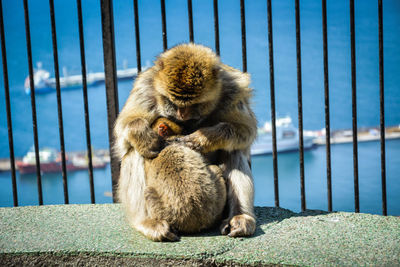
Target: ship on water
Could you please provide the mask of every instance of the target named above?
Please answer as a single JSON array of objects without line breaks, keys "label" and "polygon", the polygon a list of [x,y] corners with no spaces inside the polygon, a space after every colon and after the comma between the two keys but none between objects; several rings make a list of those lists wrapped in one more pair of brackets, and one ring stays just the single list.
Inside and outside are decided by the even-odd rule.
[{"label": "ship on water", "polygon": [[[42,68],[42,64],[43,63],[39,62],[34,72],[34,83],[35,93],[41,94],[42,93],[48,93],[56,91],[56,79],[50,77],[50,72]],[[82,87],[82,75],[69,75],[66,68],[64,66],[63,71],[63,77],[59,77],[60,87],[62,90],[68,89],[76,89]],[[117,70],[117,80],[126,80],[135,78],[137,76],[138,72],[137,68],[127,68],[127,63],[124,62],[124,68],[120,70]],[[105,72],[99,72],[95,73],[89,72],[86,77],[87,86],[93,86],[97,84],[105,82]],[[25,89],[25,93],[29,95],[31,91],[30,86],[30,80],[28,75],[25,80],[24,85]]]},{"label": "ship on water", "polygon": [[[287,117],[278,118],[276,121],[276,130],[277,148],[277,152],[295,151],[299,149],[299,133],[298,129],[294,126],[290,117],[286,116]],[[271,122],[266,122],[263,127],[258,128],[258,136],[256,140],[253,144],[251,148],[251,155],[255,155],[272,154],[272,127]],[[314,133],[309,131],[303,131],[303,141],[304,149],[308,149],[312,148],[314,144],[314,140],[316,137]]]},{"label": "ship on water", "polygon": [[[62,163],[61,154],[54,149],[50,148],[44,148],[39,151],[40,168],[41,172],[62,172]],[[32,149],[23,157],[22,161],[15,161],[20,174],[27,174],[36,172],[36,155],[34,149]],[[70,171],[86,169],[88,168],[88,160],[86,156],[76,154],[70,159],[66,158],[66,169]],[[101,159],[97,157],[93,157],[92,160],[93,168],[105,168],[107,163]]]}]

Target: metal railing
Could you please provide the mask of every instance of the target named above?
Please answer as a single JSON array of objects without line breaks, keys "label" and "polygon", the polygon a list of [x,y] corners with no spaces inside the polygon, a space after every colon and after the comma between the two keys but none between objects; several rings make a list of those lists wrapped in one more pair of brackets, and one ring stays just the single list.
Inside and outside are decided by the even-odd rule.
[{"label": "metal railing", "polygon": [[[100,0],[101,11],[105,82],[107,101],[108,127],[110,150],[111,152],[113,144],[113,126],[118,114],[118,90],[117,83],[112,0]],[[332,211],[332,182],[331,159],[329,91],[327,19],[326,0],[322,0],[322,29],[325,107],[326,151],[326,167],[327,185],[328,211]],[[352,101],[353,162],[354,175],[354,198],[355,212],[360,212],[359,195],[357,121],[355,32],[354,9],[354,0],[350,0],[350,26]],[[302,92],[301,65],[301,41],[299,0],[295,0],[295,6],[297,77],[298,120],[299,130],[299,149],[301,209],[306,210],[303,131]],[[272,11],[271,0],[267,0],[267,8],[269,64],[271,108],[272,138],[272,150],[275,206],[279,207],[279,195],[277,155],[274,61],[272,22]],[[381,162],[382,206],[383,215],[387,215],[386,182],[385,139],[383,49],[383,37],[382,0],[377,0],[378,8],[379,44],[379,73],[380,95],[380,140]],[[43,205],[43,199],[40,166],[36,110],[29,17],[28,0],[23,0],[25,18],[26,44],[28,60],[31,94],[32,121],[36,162],[36,170],[39,205]],[[2,4],[0,0],[0,28],[3,70],[5,94],[13,195],[14,206],[18,206],[15,162],[8,75]],[[64,191],[64,203],[69,204],[68,194],[63,122],[61,101],[56,29],[54,5],[53,0],[49,0],[56,85],[60,142],[62,159],[62,172]],[[92,160],[87,88],[84,38],[83,31],[81,0],[77,0],[81,63],[87,147],[89,162],[88,167],[90,183],[91,202],[95,204],[93,178],[93,165]],[[247,72],[245,0],[239,0],[241,24],[242,50],[242,71]],[[133,0],[137,64],[137,70],[141,71],[141,56],[138,0]],[[218,0],[213,0],[214,16],[215,52],[220,55]],[[160,0],[161,8],[162,37],[164,52],[168,47],[165,0]],[[119,161],[114,154],[110,152],[113,193],[115,202],[115,188],[119,175]],[[187,0],[188,16],[189,40],[194,43],[192,0]]]}]

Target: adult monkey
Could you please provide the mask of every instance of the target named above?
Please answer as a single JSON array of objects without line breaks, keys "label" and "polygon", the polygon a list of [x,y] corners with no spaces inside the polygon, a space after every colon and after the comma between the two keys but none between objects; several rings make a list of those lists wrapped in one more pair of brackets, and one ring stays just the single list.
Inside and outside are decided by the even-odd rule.
[{"label": "adult monkey", "polygon": [[175,141],[204,154],[214,154],[217,158],[214,163],[219,164],[227,183],[227,195],[229,211],[228,218],[223,221],[220,228],[222,234],[233,237],[253,235],[256,223],[253,209],[254,193],[252,175],[249,165],[250,147],[256,136],[257,130],[257,122],[249,103],[252,91],[249,87],[250,80],[249,75],[221,63],[219,58],[209,48],[191,43],[176,46],[161,54],[157,59],[154,66],[145,71],[138,76],[129,97],[116,122],[115,128],[116,150],[121,159],[121,172],[118,191],[119,199],[128,211],[128,217],[133,227],[144,233],[155,231],[168,239],[170,232],[168,225],[149,225],[143,223],[146,213],[144,192],[146,188],[146,180],[144,168],[144,158],[155,158],[165,145],[163,139],[150,127],[158,117],[165,117],[180,124],[189,134]]}]

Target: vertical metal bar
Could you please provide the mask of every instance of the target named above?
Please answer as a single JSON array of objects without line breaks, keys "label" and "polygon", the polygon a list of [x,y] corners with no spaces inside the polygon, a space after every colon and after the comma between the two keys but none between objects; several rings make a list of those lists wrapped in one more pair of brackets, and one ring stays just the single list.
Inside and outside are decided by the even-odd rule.
[{"label": "vertical metal bar", "polygon": [[136,51],[137,65],[138,73],[141,72],[141,61],[140,44],[140,40],[139,23],[138,4],[138,0],[134,0],[134,6],[135,24],[135,31],[136,47]]},{"label": "vertical metal bar", "polygon": [[323,46],[324,68],[324,77],[325,99],[325,123],[326,145],[326,153],[327,175],[327,184],[328,206],[328,211],[331,212],[332,210],[332,194],[331,171],[331,154],[330,131],[330,119],[329,96],[329,83],[328,60],[328,52],[327,29],[327,19],[326,4],[326,0],[322,0],[322,14],[323,36]]},{"label": "vertical metal bar", "polygon": [[301,205],[302,211],[306,211],[305,183],[304,180],[304,156],[303,133],[303,125],[302,102],[302,90],[301,67],[301,50],[300,27],[300,17],[299,4],[299,0],[295,0],[296,26],[296,41],[297,63],[297,76],[298,98],[298,112],[299,134],[299,145],[300,167],[300,172],[301,194]]},{"label": "vertical metal bar", "polygon": [[383,15],[382,0],[378,0],[379,37],[379,70],[380,92],[380,132],[381,154],[381,170],[382,192],[382,205],[383,215],[387,216],[387,208],[386,185],[386,174],[385,151],[385,128],[384,105],[384,66],[383,43]]},{"label": "vertical metal bar", "polygon": [[85,54],[83,24],[82,9],[81,0],[77,0],[78,24],[79,28],[80,50],[81,62],[82,84],[83,90],[84,108],[85,120],[86,138],[88,158],[88,167],[90,188],[91,198],[91,203],[94,205],[95,201],[94,180],[93,175],[92,146],[91,145],[90,122],[89,117],[88,94],[87,89],[87,80]]},{"label": "vertical metal bar", "polygon": [[193,20],[192,5],[192,0],[189,0],[187,1],[188,5],[188,18],[189,32],[189,36],[190,42],[194,42],[193,24]]},{"label": "vertical metal bar", "polygon": [[240,4],[241,20],[241,25],[242,43],[242,64],[243,72],[247,72],[247,58],[246,39],[246,32],[245,13],[245,7],[244,0],[240,0]]},{"label": "vertical metal bar", "polygon": [[62,107],[60,87],[59,67],[58,58],[57,40],[56,29],[55,15],[54,4],[54,0],[49,0],[51,22],[53,51],[54,63],[55,75],[56,87],[57,99],[58,115],[59,131],[60,139],[60,143],[62,162],[62,171],[64,194],[64,203],[67,204],[69,203],[68,194],[68,185],[67,180],[66,161],[65,150],[64,137],[63,120],[62,111]]},{"label": "vertical metal bar", "polygon": [[13,198],[13,202],[14,206],[18,206],[18,200],[16,178],[15,160],[14,151],[13,134],[12,127],[11,108],[9,87],[7,63],[6,50],[5,36],[3,15],[2,0],[0,0],[0,25],[1,45],[2,57],[3,71],[4,83],[6,106],[7,120],[8,134],[9,144],[10,158],[11,174],[12,182]]},{"label": "vertical metal bar", "polygon": [[352,87],[352,125],[353,125],[352,129],[353,137],[353,154],[354,176],[354,182],[355,204],[355,212],[360,212],[359,195],[358,168],[358,152],[357,129],[357,117],[356,94],[356,72],[355,37],[355,33],[354,10],[354,0],[350,0],[350,24],[351,46],[351,65]]},{"label": "vertical metal bar", "polygon": [[218,8],[218,0],[214,0],[213,2],[214,6],[214,25],[215,41],[215,45],[216,53],[219,57],[220,54],[220,50],[219,35],[219,25]]},{"label": "vertical metal bar", "polygon": [[[101,0],[102,33],[103,41],[104,64],[105,74],[105,81],[107,101],[108,124],[108,128],[110,151],[111,152],[114,144],[113,126],[119,112],[118,98],[117,77],[116,68],[115,47],[114,30],[113,17],[112,0]],[[116,187],[119,176],[119,161],[115,154],[110,152],[111,164],[111,168],[113,192],[113,201],[116,202]]]},{"label": "vertical metal bar", "polygon": [[38,190],[38,195],[39,205],[43,205],[43,200],[42,187],[40,166],[39,147],[37,125],[36,103],[35,98],[34,77],[34,73],[32,61],[31,39],[30,32],[29,13],[28,4],[28,0],[23,0],[24,8],[25,25],[26,35],[27,51],[29,72],[30,90],[31,99],[32,117],[33,130],[36,165],[37,184]]},{"label": "vertical metal bar", "polygon": [[269,54],[269,58],[270,80],[270,86],[271,108],[272,135],[272,142],[273,140],[272,147],[273,164],[274,176],[274,184],[275,206],[279,208],[279,191],[278,176],[277,153],[276,125],[275,97],[274,78],[273,44],[272,15],[272,11],[271,0],[267,0],[268,25],[268,32]]},{"label": "vertical metal bar", "polygon": [[166,17],[165,4],[165,0],[161,0],[161,7],[162,23],[162,27],[163,45],[163,50],[166,51],[168,47],[167,40],[167,34]]}]

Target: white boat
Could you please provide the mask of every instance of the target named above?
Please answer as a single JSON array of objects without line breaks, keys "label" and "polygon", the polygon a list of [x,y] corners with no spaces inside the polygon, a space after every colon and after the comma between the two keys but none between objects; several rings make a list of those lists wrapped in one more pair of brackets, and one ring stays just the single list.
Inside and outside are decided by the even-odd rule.
[{"label": "white boat", "polygon": [[[295,128],[290,117],[284,117],[276,120],[276,130],[277,148],[277,152],[294,151],[299,149],[299,132],[297,128]],[[272,127],[271,122],[266,122],[263,127],[258,129],[258,136],[256,140],[253,144],[251,148],[251,155],[272,154]],[[303,131],[303,143],[304,149],[308,149],[313,147],[314,143],[315,135],[311,132],[307,131]]]},{"label": "white boat", "polygon": [[[48,71],[41,69],[41,64],[38,64],[38,69],[34,71],[34,82],[35,92],[39,93],[50,92],[51,88],[49,82],[50,78],[50,74]],[[30,80],[28,75],[25,80],[24,86],[25,88],[25,92],[30,95]]]},{"label": "white boat", "polygon": [[[50,78],[50,73],[42,68],[42,65],[39,61],[37,68],[34,72],[34,81],[35,93],[42,93],[55,92],[56,88],[56,78]],[[74,89],[82,87],[82,75],[68,75],[66,68],[63,68],[63,74],[64,76],[59,79],[61,89]],[[138,73],[137,68],[125,68],[121,70],[117,70],[117,79],[121,80],[128,79],[132,79],[136,77]],[[105,73],[103,72],[93,73],[89,72],[86,76],[87,85],[91,86],[105,81]],[[30,81],[29,76],[25,80],[25,90],[26,94],[30,94]]]},{"label": "white boat", "polygon": [[[41,163],[46,163],[55,162],[57,159],[57,152],[55,149],[46,147],[40,150],[39,151],[39,159]],[[28,164],[36,164],[36,154],[34,148],[32,147],[23,158],[22,161],[23,163]]]}]

